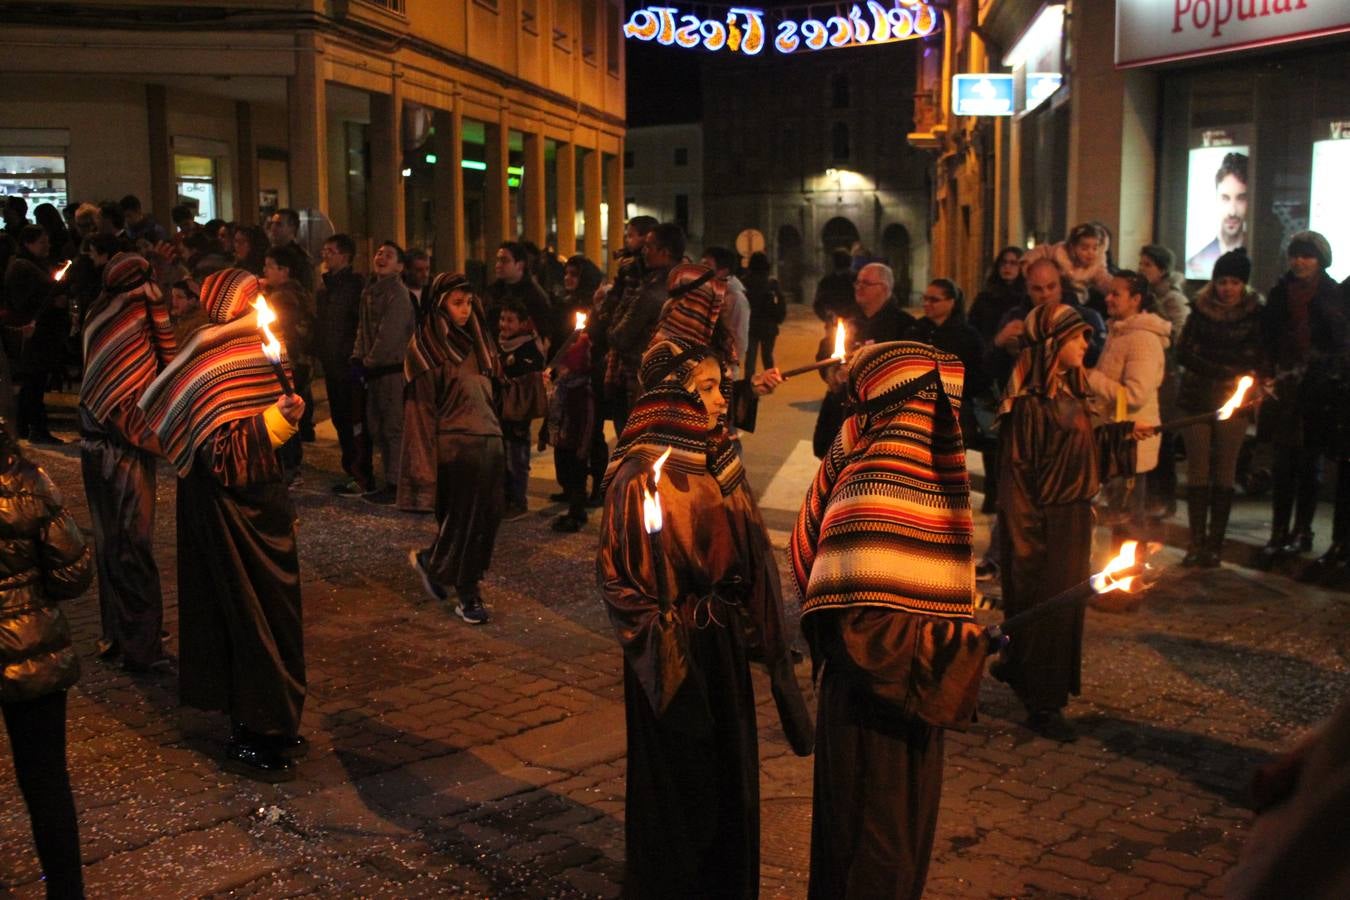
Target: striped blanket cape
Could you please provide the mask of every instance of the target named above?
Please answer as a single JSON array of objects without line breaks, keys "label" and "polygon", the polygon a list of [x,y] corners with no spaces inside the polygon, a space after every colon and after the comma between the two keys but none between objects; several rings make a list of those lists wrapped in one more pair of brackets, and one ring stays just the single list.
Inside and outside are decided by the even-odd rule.
[{"label": "striped blanket cape", "polygon": [[104,293],[94,305],[83,328],[84,371],[79,398],[80,403],[98,423],[115,427],[125,435],[128,424],[120,413],[135,404],[155,378],[159,368],[173,360],[177,349],[168,305],[153,278],[150,265],[142,256],[121,252],[108,263],[104,277]]},{"label": "striped blanket cape", "polygon": [[850,363],[848,393],[854,409],[831,446],[806,497],[790,540],[791,565],[803,602],[803,617],[820,610],[857,606],[889,608],[912,614],[963,619],[973,615],[973,525],[969,499],[969,482],[958,419],[964,371],[958,359],[928,345],[911,342],[889,342],[862,347]]},{"label": "striped blanket cape", "polygon": [[139,404],[152,431],[158,436],[165,455],[182,477],[190,471],[195,452],[219,426],[258,414],[275,402],[281,392],[274,371],[262,352],[260,338],[253,315],[246,315],[222,325],[205,325],[193,333],[174,361],[150,384]]}]

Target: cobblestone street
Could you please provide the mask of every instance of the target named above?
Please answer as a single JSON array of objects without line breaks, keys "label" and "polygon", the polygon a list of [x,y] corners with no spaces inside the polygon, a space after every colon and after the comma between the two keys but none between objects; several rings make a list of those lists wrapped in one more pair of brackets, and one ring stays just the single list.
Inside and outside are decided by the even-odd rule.
[{"label": "cobblestone street", "polygon": [[[504,525],[485,593],[493,616],[489,626],[471,629],[423,593],[403,554],[430,536],[430,520],[328,496],[326,475],[312,468],[295,498],[299,507],[310,691],[303,726],[313,746],[296,782],[272,788],[223,773],[216,762],[228,726],[224,719],[176,709],[174,681],[137,680],[92,658],[98,613],[93,591],[69,605],[86,674],[71,698],[70,753],[91,896],[615,896],[621,869],[624,731],[619,657],[592,585],[595,526],[565,537],[548,530],[547,483],[536,468],[531,516]],[[1350,684],[1345,635],[1350,618],[1344,598],[1238,568],[1190,576],[1175,568],[1134,614],[1089,613],[1084,695],[1069,708],[1084,735],[1076,745],[1053,745],[1020,726],[1020,710],[1008,689],[988,678],[978,723],[967,733],[949,735],[943,805],[928,894],[933,897],[1163,896],[1216,895],[1244,840],[1246,783],[1253,766],[1328,714]],[[778,728],[765,680],[756,673],[761,712],[764,896],[805,896],[811,786],[810,760],[792,756]],[[39,872],[12,772],[5,772],[0,877],[16,897],[40,895]],[[176,635],[173,484],[161,473],[158,531],[170,633]],[[87,525],[74,446],[37,454]],[[309,460],[325,467],[331,449],[321,442]]]}]

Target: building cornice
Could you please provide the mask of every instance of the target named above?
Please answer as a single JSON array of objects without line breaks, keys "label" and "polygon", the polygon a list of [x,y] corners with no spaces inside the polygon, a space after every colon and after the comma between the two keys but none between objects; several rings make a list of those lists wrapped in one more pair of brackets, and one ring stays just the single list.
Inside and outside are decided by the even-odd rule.
[{"label": "building cornice", "polygon": [[[566,109],[572,109],[594,123],[610,126],[622,134],[626,119],[593,106],[427,40],[365,18],[347,17],[340,20],[312,10],[269,10],[216,5],[146,6],[133,5],[92,7],[70,4],[22,2],[0,0],[0,20],[10,27],[142,33],[156,36],[200,28],[224,29],[228,31],[292,36],[302,32],[314,32],[327,39],[390,57],[401,50],[490,80],[506,88]],[[390,26],[406,22],[402,18],[390,17]]]}]

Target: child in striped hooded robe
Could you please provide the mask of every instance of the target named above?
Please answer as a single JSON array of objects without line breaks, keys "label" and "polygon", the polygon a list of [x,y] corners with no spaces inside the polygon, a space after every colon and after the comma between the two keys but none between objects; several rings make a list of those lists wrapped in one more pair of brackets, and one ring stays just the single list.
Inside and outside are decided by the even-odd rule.
[{"label": "child in striped hooded robe", "polygon": [[[623,651],[627,741],[625,895],[635,897],[756,897],[759,889],[759,803],[756,717],[748,660],[752,655],[766,664],[783,728],[796,754],[808,755],[811,748],[811,722],[795,679],[784,624],[777,564],[736,448],[726,431],[725,414],[731,383],[725,364],[708,345],[718,311],[713,287],[701,266],[680,266],[671,273],[672,296],[639,370],[644,392],[631,413],[608,470],[597,572],[599,587]],[[664,521],[654,544],[644,531],[643,492],[651,489],[652,464],[669,449],[658,487]]]},{"label": "child in striped hooded robe", "polygon": [[987,643],[973,616],[972,524],[968,476],[958,419],[964,369],[956,357],[919,342],[890,342],[865,346],[850,360],[845,394],[852,411],[824,457],[789,542],[794,575],[803,600],[802,625],[819,679],[809,897],[827,900],[921,897],[936,826],[942,780],[944,728],[964,728],[974,716]]},{"label": "child in striped hooded robe", "polygon": [[155,280],[151,262],[133,253],[118,253],[108,263],[103,272],[103,291],[89,310],[83,331],[85,367],[79,402],[82,474],[94,528],[102,634],[98,644],[100,657],[121,654],[124,667],[137,673],[165,669],[168,665],[161,639],[163,613],[160,580],[152,549],[156,495],[155,470],[159,445],[137,403],[161,369],[173,359],[177,349],[168,305]]},{"label": "child in striped hooded robe", "polygon": [[280,394],[274,370],[263,354],[253,304],[260,291],[256,277],[242,269],[224,269],[203,279],[201,294],[207,322],[189,337],[176,358],[147,389],[138,405],[179,477],[177,500],[180,645],[180,700],[186,705],[229,713],[233,727],[223,763],[228,770],[265,782],[293,779],[291,756],[307,745],[298,733],[306,686],[295,514],[275,449],[296,433],[304,405],[298,395]]}]

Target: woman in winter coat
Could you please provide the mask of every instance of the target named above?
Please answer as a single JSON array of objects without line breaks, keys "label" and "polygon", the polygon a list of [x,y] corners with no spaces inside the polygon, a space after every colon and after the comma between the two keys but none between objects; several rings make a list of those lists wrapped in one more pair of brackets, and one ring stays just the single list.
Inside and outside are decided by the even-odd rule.
[{"label": "woman in winter coat", "polygon": [[1311,551],[1313,539],[1312,526],[1320,484],[1321,456],[1339,442],[1339,428],[1345,418],[1339,364],[1346,351],[1347,317],[1339,286],[1325,273],[1332,259],[1328,241],[1318,232],[1306,231],[1293,235],[1287,248],[1288,270],[1271,290],[1263,315],[1266,349],[1275,378],[1274,402],[1263,404],[1262,427],[1274,440],[1272,533],[1259,561],[1266,567],[1278,559]]},{"label": "woman in winter coat", "polygon": [[83,889],[77,819],[66,762],[66,725],[67,691],[80,677],[68,622],[56,602],[80,596],[92,579],[91,551],[47,474],[24,458],[6,422],[0,419],[0,525],[3,529],[3,551],[0,555],[0,703],[13,754],[15,775],[27,807],[49,897],[82,898]]},{"label": "woman in winter coat", "polygon": [[[1094,369],[1084,369],[1088,385],[1101,407],[1108,411],[1107,419],[1117,421],[1131,420],[1140,426],[1154,426],[1160,423],[1159,389],[1164,379],[1166,349],[1170,344],[1171,324],[1153,312],[1153,297],[1143,276],[1123,269],[1112,281],[1105,299],[1109,317],[1107,341]],[[1160,437],[1155,435],[1139,442],[1134,476],[1142,475],[1157,466]],[[1135,525],[1142,523],[1143,483],[1136,480],[1129,507]]]},{"label": "woman in winter coat", "polygon": [[983,287],[971,305],[968,314],[968,322],[980,336],[986,348],[986,354],[999,370],[989,372],[1001,383],[1005,380],[1013,357],[1002,351],[995,353],[994,340],[1006,315],[1023,304],[1027,299],[1026,281],[1020,266],[1024,251],[1016,246],[1008,246],[1002,250],[992,263],[989,275]]},{"label": "woman in winter coat", "polygon": [[[1181,333],[1190,311],[1190,305],[1185,292],[1185,280],[1181,272],[1174,269],[1176,263],[1175,254],[1166,246],[1151,244],[1141,248],[1137,271],[1148,280],[1158,314],[1171,323],[1171,346],[1166,355],[1166,373],[1160,393],[1160,405],[1163,418],[1169,420],[1177,416],[1177,391],[1180,378],[1176,356],[1176,349]],[[1177,491],[1176,460],[1180,436],[1173,431],[1162,434],[1158,464],[1149,477],[1149,495],[1153,504],[1163,509],[1168,517],[1174,512]]]},{"label": "woman in winter coat", "polygon": [[[1262,297],[1247,285],[1252,265],[1243,247],[1220,256],[1214,267],[1212,280],[1196,296],[1194,308],[1180,335],[1176,357],[1182,369],[1178,394],[1178,407],[1183,415],[1206,413],[1219,408],[1231,394],[1241,374],[1256,376],[1266,369],[1262,325]],[[1246,415],[1236,415],[1225,421],[1215,420],[1187,427],[1182,433],[1186,449],[1187,473],[1186,499],[1190,538],[1183,566],[1218,567],[1233,497],[1236,467],[1249,420]]]},{"label": "woman in winter coat", "polygon": [[960,408],[959,422],[966,450],[988,451],[979,441],[980,430],[974,411],[973,398],[984,393],[989,384],[984,363],[984,345],[978,333],[967,323],[964,312],[964,296],[951,280],[940,278],[929,283],[923,294],[924,316],[917,321],[913,339],[958,357],[964,368],[964,380]]}]

